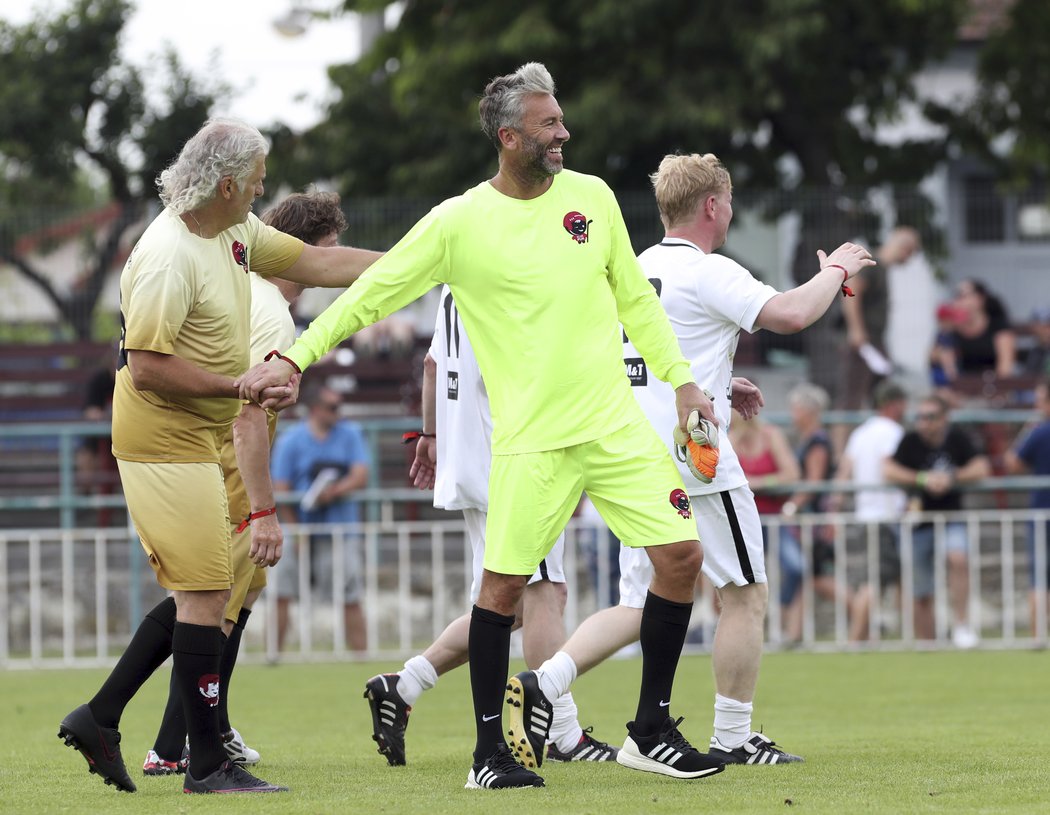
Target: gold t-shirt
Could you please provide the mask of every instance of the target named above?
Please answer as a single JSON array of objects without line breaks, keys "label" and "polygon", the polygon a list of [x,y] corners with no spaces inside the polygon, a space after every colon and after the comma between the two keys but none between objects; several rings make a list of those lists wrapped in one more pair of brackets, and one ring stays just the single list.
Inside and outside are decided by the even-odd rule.
[{"label": "gold t-shirt", "polygon": [[251,213],[247,220],[207,240],[191,233],[179,216],[166,209],[148,226],[122,270],[120,286],[122,334],[113,405],[113,453],[119,459],[144,462],[220,462],[220,444],[242,404],[237,398],[195,397],[169,397],[135,388],[127,364],[127,351],[143,350],[175,355],[207,371],[234,378],[249,368],[250,270],[264,277],[277,274],[291,267],[302,252],[303,242],[265,225]]}]

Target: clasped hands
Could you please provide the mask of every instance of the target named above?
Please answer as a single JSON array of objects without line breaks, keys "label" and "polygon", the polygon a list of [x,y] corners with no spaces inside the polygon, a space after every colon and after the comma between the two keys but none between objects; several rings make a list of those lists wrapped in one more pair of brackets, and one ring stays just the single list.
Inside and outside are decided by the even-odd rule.
[{"label": "clasped hands", "polygon": [[289,363],[277,358],[267,361],[253,367],[236,379],[234,384],[238,389],[240,398],[255,403],[268,410],[279,411],[296,403],[298,397],[301,375]]}]

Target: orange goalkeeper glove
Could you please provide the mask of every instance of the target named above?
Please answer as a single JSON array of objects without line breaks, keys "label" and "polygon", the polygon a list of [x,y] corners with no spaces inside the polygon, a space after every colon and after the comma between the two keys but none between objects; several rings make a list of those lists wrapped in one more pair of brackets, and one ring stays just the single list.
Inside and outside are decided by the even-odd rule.
[{"label": "orange goalkeeper glove", "polygon": [[719,458],[717,426],[708,420],[700,417],[699,411],[694,410],[689,415],[685,432],[676,426],[673,432],[676,458],[686,463],[694,477],[704,484],[710,484],[714,479]]}]

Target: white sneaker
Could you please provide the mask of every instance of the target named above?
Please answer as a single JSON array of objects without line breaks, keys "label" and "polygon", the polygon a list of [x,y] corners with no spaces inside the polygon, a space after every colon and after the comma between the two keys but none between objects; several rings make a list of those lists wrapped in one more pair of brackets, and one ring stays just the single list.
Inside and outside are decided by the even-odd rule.
[{"label": "white sneaker", "polygon": [[247,746],[239,733],[234,727],[229,732],[222,734],[223,747],[230,760],[238,764],[254,765],[258,763],[261,757],[259,752]]},{"label": "white sneaker", "polygon": [[979,637],[972,629],[964,625],[957,625],[953,627],[952,636],[952,641],[955,647],[962,649],[971,649],[977,646],[979,642]]}]

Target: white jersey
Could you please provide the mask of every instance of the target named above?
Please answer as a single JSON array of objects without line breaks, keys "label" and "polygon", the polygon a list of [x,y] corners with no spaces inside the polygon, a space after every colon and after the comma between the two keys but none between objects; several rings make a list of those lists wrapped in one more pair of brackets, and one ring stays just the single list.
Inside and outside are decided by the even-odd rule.
[{"label": "white jersey", "polygon": [[488,397],[475,356],[447,284],[442,288],[430,354],[436,363],[436,401],[437,463],[433,506],[448,510],[474,509],[488,511],[488,484],[491,461],[490,444],[492,423]]},{"label": "white jersey", "polygon": [[271,351],[287,349],[295,342],[295,324],[289,309],[289,303],[276,285],[255,273],[249,274],[251,290],[251,306],[250,365],[254,366],[264,361],[265,356]]},{"label": "white jersey", "polygon": [[[882,470],[884,461],[894,454],[905,432],[902,426],[888,417],[877,415],[867,419],[850,434],[843,454],[852,462],[852,481],[858,485],[871,485],[885,482]],[[855,496],[855,516],[860,521],[884,521],[898,519],[906,507],[906,496],[902,490],[887,487],[881,490],[858,490]]]},{"label": "white jersey", "polygon": [[[661,243],[646,250],[639,257],[643,270],[656,289],[697,384],[714,395],[715,412],[719,420],[720,459],[713,482],[707,485],[700,483],[682,462],[677,462],[689,495],[709,494],[733,489],[748,483],[728,437],[730,419],[733,360],[741,327],[751,333],[758,315],[766,303],[777,294],[777,290],[757,280],[743,267],[726,257],[706,254],[694,244],[682,238],[665,238]],[[677,423],[674,389],[669,385],[650,375],[641,356],[624,336],[625,366],[635,394],[645,414],[673,454],[672,430]]]}]

